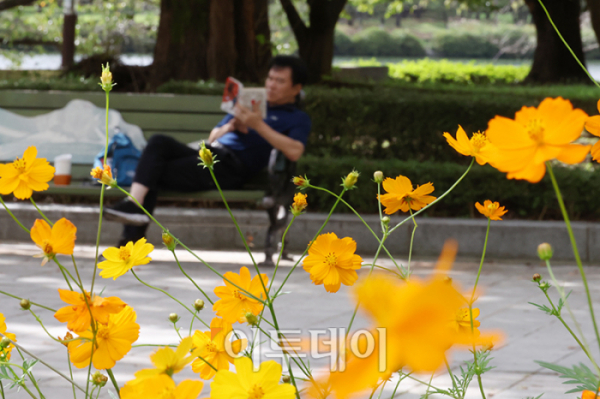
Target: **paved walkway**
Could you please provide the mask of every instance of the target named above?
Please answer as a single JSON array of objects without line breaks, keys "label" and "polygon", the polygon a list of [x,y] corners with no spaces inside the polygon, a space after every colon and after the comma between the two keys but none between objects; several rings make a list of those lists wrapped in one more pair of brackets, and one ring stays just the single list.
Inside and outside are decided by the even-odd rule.
[{"label": "paved walkway", "polygon": [[[544,303],[542,293],[529,281],[533,273],[547,274],[539,262],[488,262],[485,266],[480,282],[484,290],[478,302],[482,329],[500,329],[505,331],[507,341],[493,352],[493,370],[483,376],[488,397],[500,399],[523,399],[545,393],[543,399],[576,398],[576,394],[564,395],[572,387],[566,385],[553,373],[538,366],[533,360],[539,360],[569,365],[585,360],[576,344],[557,321],[534,308],[529,302]],[[327,294],[322,287],[312,285],[307,274],[299,267],[287,283],[285,290],[292,292],[277,299],[276,308],[280,325],[285,329],[347,327],[353,308],[347,287],[334,294]],[[30,244],[2,243],[0,247],[0,289],[55,308],[62,307],[56,288],[67,288],[58,270],[52,263],[40,268],[40,260],[30,256],[40,251]],[[138,344],[165,344],[177,342],[178,336],[167,319],[170,312],[176,312],[183,318],[179,324],[186,331],[191,319],[184,309],[164,295],[140,285],[130,273],[115,281],[98,279],[97,288],[106,296],[117,295],[135,308],[142,329]],[[68,371],[66,349],[48,338],[30,314],[20,310],[17,300],[2,296],[0,300],[0,311],[6,315],[9,331],[16,333],[21,345],[63,371]],[[149,283],[170,291],[185,303],[190,304],[201,296],[195,288],[180,272],[167,250],[156,250],[149,265],[137,268],[139,276]],[[554,266],[557,277],[569,289],[573,289],[570,304],[588,339],[592,339],[591,326],[578,272],[573,265],[561,263]],[[137,369],[150,367],[149,356],[155,348],[139,347],[134,349],[113,369],[120,384],[130,379]],[[222,273],[250,265],[248,254],[237,252],[200,251],[197,253]],[[72,394],[69,386],[39,363],[35,368],[35,375],[41,380],[47,398],[69,398]],[[212,293],[212,288],[221,283],[220,279],[185,253],[181,253],[182,264],[199,285]],[[465,288],[473,284],[478,263],[474,261],[458,261],[451,276]],[[89,287],[95,249],[86,246],[77,248],[76,255],[85,283]],[[402,398],[417,398],[426,391],[423,386],[411,381],[404,381],[395,395]],[[587,271],[597,308],[600,309],[600,268],[588,267]],[[65,334],[66,328],[54,319],[50,311],[37,310],[53,336]],[[434,260],[419,260],[413,264],[416,275],[427,275],[432,269]],[[447,387],[451,380],[442,372],[433,379],[434,386]],[[453,352],[451,363],[456,372],[459,359],[469,359],[469,353]],[[275,281],[280,282],[293,263],[284,261]],[[366,327],[369,322],[359,315],[354,328]],[[474,383],[466,398],[481,397]],[[10,391],[8,398],[29,397],[23,392]],[[176,379],[194,377],[189,370],[176,375]],[[200,314],[209,322],[212,316],[212,310],[206,309]],[[382,398],[390,396],[395,383],[389,383]],[[75,372],[75,379],[81,383],[85,380],[84,372]],[[326,360],[310,362],[315,370]],[[594,353],[598,353],[595,342],[591,342]],[[201,397],[207,397],[208,385]],[[110,398],[105,390],[101,397]]]}]

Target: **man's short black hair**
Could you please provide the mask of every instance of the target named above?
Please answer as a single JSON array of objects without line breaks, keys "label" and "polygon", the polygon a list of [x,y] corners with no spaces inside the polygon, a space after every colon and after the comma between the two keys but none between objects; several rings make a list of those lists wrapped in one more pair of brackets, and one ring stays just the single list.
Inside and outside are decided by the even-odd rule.
[{"label": "man's short black hair", "polygon": [[293,85],[300,84],[305,85],[308,77],[306,65],[303,60],[298,57],[286,55],[277,55],[271,59],[269,65],[269,69],[274,68],[291,68],[292,74],[292,81]]}]

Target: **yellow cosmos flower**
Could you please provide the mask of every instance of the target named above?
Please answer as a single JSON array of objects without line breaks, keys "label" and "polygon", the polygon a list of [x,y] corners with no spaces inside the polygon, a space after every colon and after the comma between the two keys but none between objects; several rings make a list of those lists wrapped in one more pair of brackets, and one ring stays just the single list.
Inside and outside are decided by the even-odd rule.
[{"label": "yellow cosmos flower", "polygon": [[[590,133],[596,136],[600,137],[600,115],[596,115],[588,118],[585,123],[585,129]],[[594,161],[600,161],[600,141],[597,141],[591,149],[591,154]],[[600,99],[597,104],[597,107],[600,113]]]},{"label": "yellow cosmos flower", "polygon": [[336,293],[342,284],[349,286],[353,285],[356,281],[358,277],[356,270],[361,269],[362,258],[355,254],[356,248],[356,242],[350,237],[339,239],[335,233],[322,234],[313,242],[308,251],[308,255],[303,262],[303,266],[304,270],[310,273],[310,277],[315,285],[323,284],[327,292]]},{"label": "yellow cosmos flower", "polygon": [[32,240],[38,247],[42,249],[42,253],[33,257],[43,257],[41,265],[43,266],[57,254],[72,255],[74,248],[77,228],[68,219],[62,218],[51,227],[45,220],[37,219],[30,231],[30,236]]},{"label": "yellow cosmos flower", "polygon": [[184,380],[177,386],[172,378],[164,374],[154,376],[144,379],[143,384],[138,384],[132,385],[128,383],[120,390],[120,395],[121,399],[197,399],[203,388],[203,382],[192,380]]},{"label": "yellow cosmos flower", "polygon": [[110,165],[104,164],[102,169],[99,165],[91,170],[90,174],[93,178],[97,179],[102,183],[109,186],[113,186],[116,185],[116,181],[113,178]]},{"label": "yellow cosmos flower", "polygon": [[475,205],[478,211],[483,215],[487,217],[491,220],[501,220],[503,215],[508,212],[503,205],[502,208],[498,202],[493,202],[489,200],[485,200],[482,206],[478,201]]},{"label": "yellow cosmos flower", "polygon": [[152,244],[146,243],[146,238],[142,238],[135,243],[129,242],[120,248],[112,247],[106,249],[102,254],[107,260],[99,263],[97,268],[101,269],[100,276],[104,278],[112,278],[114,280],[123,275],[133,267],[135,266],[148,264],[152,259],[146,256],[155,249]]},{"label": "yellow cosmos flower", "polygon": [[[5,316],[0,312],[0,332],[5,336],[10,339],[14,342],[17,342],[16,335],[12,333],[7,332],[7,327],[5,321]],[[9,344],[6,348],[0,348],[0,361],[6,361],[10,360],[12,351],[14,347],[13,344]]]},{"label": "yellow cosmos flower", "polygon": [[53,315],[60,322],[67,322],[67,328],[72,331],[77,332],[81,332],[86,331],[91,325],[90,310],[95,321],[104,325],[108,324],[110,314],[115,314],[120,312],[127,305],[119,297],[109,297],[105,298],[95,295],[91,298],[89,293],[85,291],[85,296],[81,293],[71,291],[62,289],[58,289],[61,300],[70,305],[61,308]]},{"label": "yellow cosmos flower", "polygon": [[478,164],[482,165],[486,164],[491,157],[495,154],[495,148],[488,140],[485,133],[478,132],[473,134],[470,140],[463,128],[459,125],[456,135],[456,140],[447,132],[442,135],[447,139],[448,144],[461,154],[467,156],[475,157]]},{"label": "yellow cosmos flower", "polygon": [[[460,308],[456,313],[456,318],[452,325],[452,327],[461,333],[468,335],[471,331],[471,316],[468,308]],[[477,308],[472,308],[473,326],[473,333],[477,336],[481,335],[478,329],[480,325],[480,321],[475,320],[479,315],[481,311]]]},{"label": "yellow cosmos flower", "polygon": [[279,384],[282,373],[282,367],[276,362],[272,360],[261,363],[259,371],[254,372],[252,362],[248,357],[240,357],[235,360],[236,373],[225,370],[218,371],[213,382],[211,384],[211,399],[254,399],[263,398],[294,399],[296,394],[296,388],[291,384]]},{"label": "yellow cosmos flower", "polygon": [[436,197],[428,195],[434,191],[434,187],[432,183],[428,183],[416,187],[413,191],[413,186],[411,182],[407,177],[400,175],[396,179],[386,178],[383,182],[383,187],[388,193],[379,196],[382,205],[386,207],[384,211],[386,214],[390,215],[400,210],[404,212],[408,212],[409,208],[416,211],[421,209],[435,200]]},{"label": "yellow cosmos flower", "polygon": [[[140,326],[136,323],[136,314],[130,306],[126,306],[122,311],[116,314],[111,314],[107,325],[98,324],[96,339],[92,362],[94,367],[99,370],[108,369],[114,367],[117,361],[123,358],[131,349],[132,344],[138,339]],[[92,344],[93,334],[91,329],[78,334],[81,339],[73,341],[68,344],[68,348],[71,362],[78,368],[84,368],[89,365],[92,352]]]},{"label": "yellow cosmos flower", "polygon": [[[329,381],[337,399],[341,399],[371,387],[381,379],[403,367],[415,372],[433,372],[443,365],[447,350],[456,345],[480,345],[491,340],[497,340],[497,336],[481,334],[477,337],[468,329],[457,328],[457,314],[464,307],[466,300],[447,278],[445,273],[451,266],[456,253],[456,243],[447,243],[444,247],[436,268],[436,272],[429,280],[421,281],[413,276],[408,282],[375,275],[363,282],[355,291],[355,299],[371,318],[378,329],[384,328],[386,332],[385,345],[380,346],[380,333],[373,328],[373,334],[375,346],[373,352],[365,358],[352,357],[347,361],[345,371],[331,372]],[[400,309],[391,313],[389,309]]]},{"label": "yellow cosmos flower", "polygon": [[13,163],[7,164],[0,164],[0,195],[7,195],[13,193],[16,198],[21,199],[29,199],[34,191],[43,191],[49,188],[48,182],[53,178],[55,170],[44,158],[36,158],[37,154],[37,148],[32,146],[26,149],[22,158],[17,158]]},{"label": "yellow cosmos flower", "polygon": [[[205,380],[209,380],[214,376],[216,372],[213,367],[219,370],[229,370],[229,363],[234,364],[234,359],[229,353],[238,354],[247,347],[247,339],[240,339],[229,342],[230,334],[233,328],[230,324],[219,318],[213,318],[210,324],[210,331],[202,332],[197,330],[193,336],[193,356],[197,357],[192,364],[192,369],[195,373],[199,373],[200,377]],[[230,350],[228,353],[226,345],[229,345]]]},{"label": "yellow cosmos flower", "polygon": [[189,353],[192,347],[193,341],[192,337],[185,337],[180,343],[175,351],[169,347],[165,347],[157,350],[151,357],[151,360],[155,367],[151,369],[144,369],[135,373],[136,379],[143,379],[147,377],[155,376],[161,374],[165,374],[171,377],[174,374],[179,372],[188,364],[193,361],[193,356]]},{"label": "yellow cosmos flower", "polygon": [[307,200],[306,202],[307,194],[297,193],[294,196],[294,201],[291,207],[291,210],[294,216],[298,216],[299,215],[306,209],[307,205]]},{"label": "yellow cosmos flower", "polygon": [[[218,317],[222,317],[227,322],[232,324],[237,321],[241,323],[246,321],[245,316],[248,312],[258,316],[264,307],[264,304],[246,295],[244,291],[240,291],[237,287],[225,280],[224,279],[225,286],[219,286],[214,289],[215,293],[220,299],[214,303],[213,309]],[[241,267],[239,275],[233,272],[224,273],[224,277],[229,280],[242,289],[250,293],[255,297],[264,300],[266,297],[263,287],[263,282],[266,287],[269,279],[266,274],[261,274],[251,279],[250,273],[247,267]]]},{"label": "yellow cosmos flower", "polygon": [[579,138],[588,115],[580,109],[573,109],[571,102],[560,97],[555,99],[547,98],[541,102],[538,108],[532,107],[524,107],[516,113],[514,120],[505,117],[497,116],[488,123],[487,136],[490,142],[496,147],[498,151],[494,159],[489,161],[491,165],[502,172],[506,172],[509,179],[522,179],[534,183],[539,182],[545,174],[546,169],[545,162],[554,159],[570,164],[575,164],[583,161],[590,150],[591,146],[571,143]]}]

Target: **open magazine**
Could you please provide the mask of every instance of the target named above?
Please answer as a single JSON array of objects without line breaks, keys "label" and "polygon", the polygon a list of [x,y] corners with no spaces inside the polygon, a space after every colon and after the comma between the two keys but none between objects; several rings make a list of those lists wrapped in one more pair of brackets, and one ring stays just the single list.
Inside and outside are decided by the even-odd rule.
[{"label": "open magazine", "polygon": [[267,105],[266,90],[263,88],[244,88],[243,84],[233,77],[228,77],[225,83],[225,87],[222,100],[221,107],[223,111],[233,115],[235,114],[234,109],[235,105],[239,103],[240,105],[249,109],[253,108],[253,102],[259,104],[261,114],[263,119],[265,119],[267,115]]}]

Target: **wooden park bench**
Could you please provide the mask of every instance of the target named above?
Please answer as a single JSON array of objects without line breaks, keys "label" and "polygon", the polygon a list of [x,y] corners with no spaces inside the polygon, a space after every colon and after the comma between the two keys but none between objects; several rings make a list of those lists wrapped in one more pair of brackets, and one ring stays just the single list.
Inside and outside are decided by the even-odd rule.
[{"label": "wooden park bench", "polygon": [[[126,122],[138,125],[142,130],[147,141],[155,133],[170,136],[184,143],[207,139],[211,130],[225,115],[220,109],[221,96],[208,95],[193,95],[110,93],[110,108],[119,111]],[[240,190],[230,190],[223,192],[228,202],[240,202],[261,203],[267,210],[270,222],[265,243],[265,265],[272,265],[272,256],[277,250],[281,231],[287,222],[288,208],[292,201],[293,189],[290,180],[295,172],[295,163],[290,162],[279,151],[273,150],[268,171],[251,180]],[[70,100],[77,99],[87,100],[100,107],[105,107],[105,96],[103,92],[76,92],[0,90],[0,108],[25,116],[35,116],[65,107]],[[52,184],[46,193],[73,196],[82,196],[99,197],[100,188],[90,184],[90,173],[93,159],[87,164],[72,164],[72,184],[67,186],[56,186]],[[222,201],[218,191],[208,191],[192,193],[162,191],[158,193],[160,199],[172,201]],[[104,195],[111,197],[124,196],[117,190],[107,190]]]}]

